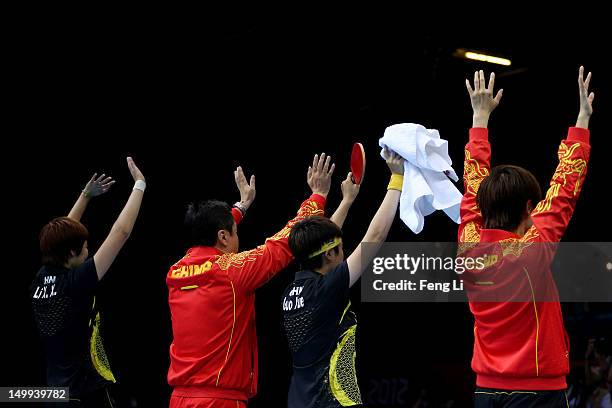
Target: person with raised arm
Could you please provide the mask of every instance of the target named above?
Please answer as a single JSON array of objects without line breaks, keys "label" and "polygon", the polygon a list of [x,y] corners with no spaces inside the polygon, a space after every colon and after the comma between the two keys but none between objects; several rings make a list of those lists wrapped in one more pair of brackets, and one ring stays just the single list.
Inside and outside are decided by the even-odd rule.
[{"label": "person with raised arm", "polygon": [[[578,78],[580,108],[575,127],[570,127],[566,139],[561,141],[558,151],[559,162],[544,199],[537,180],[530,171],[517,166],[505,165],[491,167],[488,124],[490,115],[500,102],[503,91],[494,93],[495,74],[491,74],[488,85],[483,71],[475,72],[473,84],[465,80],[473,111],[473,123],[465,150],[464,175],[464,194],[461,207],[461,222],[458,233],[459,251],[462,256],[475,257],[484,255],[491,261],[483,270],[473,272],[474,280],[489,284],[468,293],[470,310],[474,317],[474,346],[471,366],[476,375],[475,407],[567,407],[566,376],[569,371],[569,341],[565,330],[557,289],[550,270],[555,251],[553,245],[560,241],[570,221],[586,176],[590,147],[588,124],[592,113],[593,94],[588,92],[591,74],[584,79],[584,69],[580,66]],[[495,291],[500,301],[482,301],[481,295]]]},{"label": "person with raised arm", "polygon": [[283,324],[293,361],[293,370],[288,397],[288,408],[326,408],[362,405],[355,367],[355,335],[357,327],[356,315],[350,310],[349,289],[357,282],[375,251],[362,249],[362,244],[381,244],[386,238],[395,217],[402,189],[404,166],[403,159],[393,152],[386,151],[387,162],[391,175],[387,191],[360,244],[346,260],[344,256],[342,226],[347,214],[349,205],[357,194],[359,186],[354,186],[349,175],[342,185],[343,202],[332,218],[312,217],[299,222],[293,228],[289,236],[289,245],[302,269],[296,273],[294,281],[286,289],[282,298]]},{"label": "person with raised arm", "polygon": [[287,240],[294,225],[307,217],[323,214],[334,168],[330,157],[323,154],[315,156],[306,178],[312,194],[301,204],[295,217],[287,222],[281,230],[255,249],[239,252],[238,225],[255,198],[255,178],[248,183],[240,166],[235,173],[235,179],[242,199],[232,208],[225,202],[210,200],[189,205],[185,218],[185,223],[190,232],[190,246],[185,256],[171,267],[166,278],[172,322],[173,341],[170,347],[170,366],[167,378],[173,389],[169,407],[202,407],[227,408],[246,407],[248,400],[256,394],[258,378],[258,355],[255,319],[255,291],[286,267],[294,259]]},{"label": "person with raised arm", "polygon": [[42,228],[39,237],[43,265],[36,275],[31,287],[31,299],[35,319],[45,350],[47,365],[47,386],[68,387],[71,407],[115,407],[108,385],[116,381],[105,353],[100,334],[100,317],[95,300],[98,283],[106,273],[131,234],[140,209],[146,185],[144,177],[132,159],[128,156],[127,164],[135,183],[127,202],[103,243],[93,256],[89,257],[88,244],[89,232],[80,220],[90,200],[107,192],[114,182],[110,177],[94,175],[84,188],[68,216],[53,219]]}]

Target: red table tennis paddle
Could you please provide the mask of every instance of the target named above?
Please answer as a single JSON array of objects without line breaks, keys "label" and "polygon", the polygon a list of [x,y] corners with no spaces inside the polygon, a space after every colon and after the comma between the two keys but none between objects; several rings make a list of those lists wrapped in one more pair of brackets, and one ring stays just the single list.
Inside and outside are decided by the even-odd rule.
[{"label": "red table tennis paddle", "polygon": [[351,160],[350,164],[352,175],[352,179],[355,184],[359,185],[362,183],[365,172],[365,166],[366,162],[365,157],[365,152],[362,143],[354,143],[352,150],[351,156]]}]

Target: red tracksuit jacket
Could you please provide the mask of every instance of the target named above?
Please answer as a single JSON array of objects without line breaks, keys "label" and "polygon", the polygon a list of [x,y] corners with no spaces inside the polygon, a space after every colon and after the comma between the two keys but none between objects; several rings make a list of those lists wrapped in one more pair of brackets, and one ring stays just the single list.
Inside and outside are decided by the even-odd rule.
[{"label": "red tracksuit jacket", "polygon": [[[477,387],[513,390],[558,390],[566,388],[565,376],[569,371],[569,347],[556,287],[552,278],[550,267],[555,251],[543,243],[556,243],[560,241],[572,216],[586,173],[590,150],[588,130],[580,128],[569,128],[567,139],[562,141],[558,152],[559,162],[545,197],[531,214],[533,225],[522,237],[507,231],[482,228],[483,220],[476,201],[476,194],[481,182],[490,172],[490,145],[488,141],[488,129],[472,127],[465,151],[464,183],[465,193],[462,201],[459,234],[460,248],[469,251],[479,251],[474,247],[474,243],[491,243],[496,246],[497,260],[483,271],[488,276],[500,276],[502,271],[512,278],[513,290],[522,284],[529,290],[531,301],[505,302],[486,302],[470,301],[470,309],[474,317],[474,344],[472,368],[477,375]],[[523,257],[528,256],[529,251],[522,252],[532,244],[537,258],[525,263]],[[537,283],[549,293],[537,293]]]},{"label": "red tracksuit jacket", "polygon": [[[177,396],[217,398],[245,401],[256,394],[258,361],[254,303],[256,290],[289,264],[293,258],[288,246],[288,236],[293,225],[308,216],[323,215],[325,200],[322,196],[314,194],[303,202],[296,217],[290,221],[282,230],[255,249],[239,253],[223,253],[212,247],[191,247],[185,256],[170,268],[166,280],[169,292],[169,303],[172,321],[173,341],[170,347],[170,366],[168,374],[168,381]],[[233,217],[239,222],[241,217],[235,212]]]}]

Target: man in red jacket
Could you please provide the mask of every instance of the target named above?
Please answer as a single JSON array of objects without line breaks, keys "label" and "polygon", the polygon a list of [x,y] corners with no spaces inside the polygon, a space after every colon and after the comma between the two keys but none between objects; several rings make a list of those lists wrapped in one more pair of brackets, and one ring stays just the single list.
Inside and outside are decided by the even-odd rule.
[{"label": "man in red jacket", "polygon": [[173,335],[173,341],[170,348],[170,365],[167,382],[174,387],[170,407],[213,407],[230,408],[245,407],[249,398],[255,395],[257,387],[257,344],[254,303],[255,291],[288,265],[293,258],[288,246],[288,237],[293,225],[306,217],[323,214],[334,166],[330,164],[330,158],[322,154],[320,159],[317,155],[308,171],[307,180],[313,194],[302,203],[296,217],[289,221],[283,229],[255,249],[238,253],[237,225],[255,197],[254,177],[248,184],[240,167],[235,174],[242,200],[232,210],[225,202],[209,201],[189,206],[184,223],[191,229],[191,247],[183,258],[171,267],[167,276]]},{"label": "man in red jacket", "polygon": [[465,151],[464,186],[459,233],[460,252],[469,256],[488,254],[485,270],[474,272],[477,281],[505,294],[529,293],[529,299],[506,297],[503,302],[476,301],[481,294],[474,292],[470,294],[470,309],[475,319],[472,367],[477,376],[475,407],[567,407],[565,375],[569,372],[569,347],[556,288],[549,268],[555,253],[551,245],[560,241],[573,213],[586,173],[590,150],[588,124],[592,111],[593,93],[588,93],[591,74],[584,81],[582,66],[579,73],[580,110],[576,126],[569,129],[567,138],[561,142],[558,153],[559,163],[543,200],[538,182],[530,172],[520,167],[504,165],[491,168],[487,125],[490,114],[499,104],[502,94],[502,89],[493,97],[494,77],[492,73],[487,87],[483,71],[475,72],[474,87],[466,80],[473,110],[473,124]]}]

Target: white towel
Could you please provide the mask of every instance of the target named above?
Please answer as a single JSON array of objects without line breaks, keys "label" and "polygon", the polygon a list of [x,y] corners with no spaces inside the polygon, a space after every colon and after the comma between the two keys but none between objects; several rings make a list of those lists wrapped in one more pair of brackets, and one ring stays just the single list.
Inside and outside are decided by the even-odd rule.
[{"label": "white towel", "polygon": [[456,173],[451,166],[452,162],[448,154],[448,142],[440,137],[439,132],[434,129],[427,129],[421,125],[410,123],[405,123],[388,126],[378,144],[383,148],[380,155],[384,158],[384,146],[405,158],[403,187],[400,200],[400,217],[413,232],[418,234],[422,231],[424,223],[424,217],[432,213],[436,210],[442,210],[456,223],[460,224],[460,207],[462,195],[455,185],[450,181],[448,177],[456,182],[458,178]]}]

